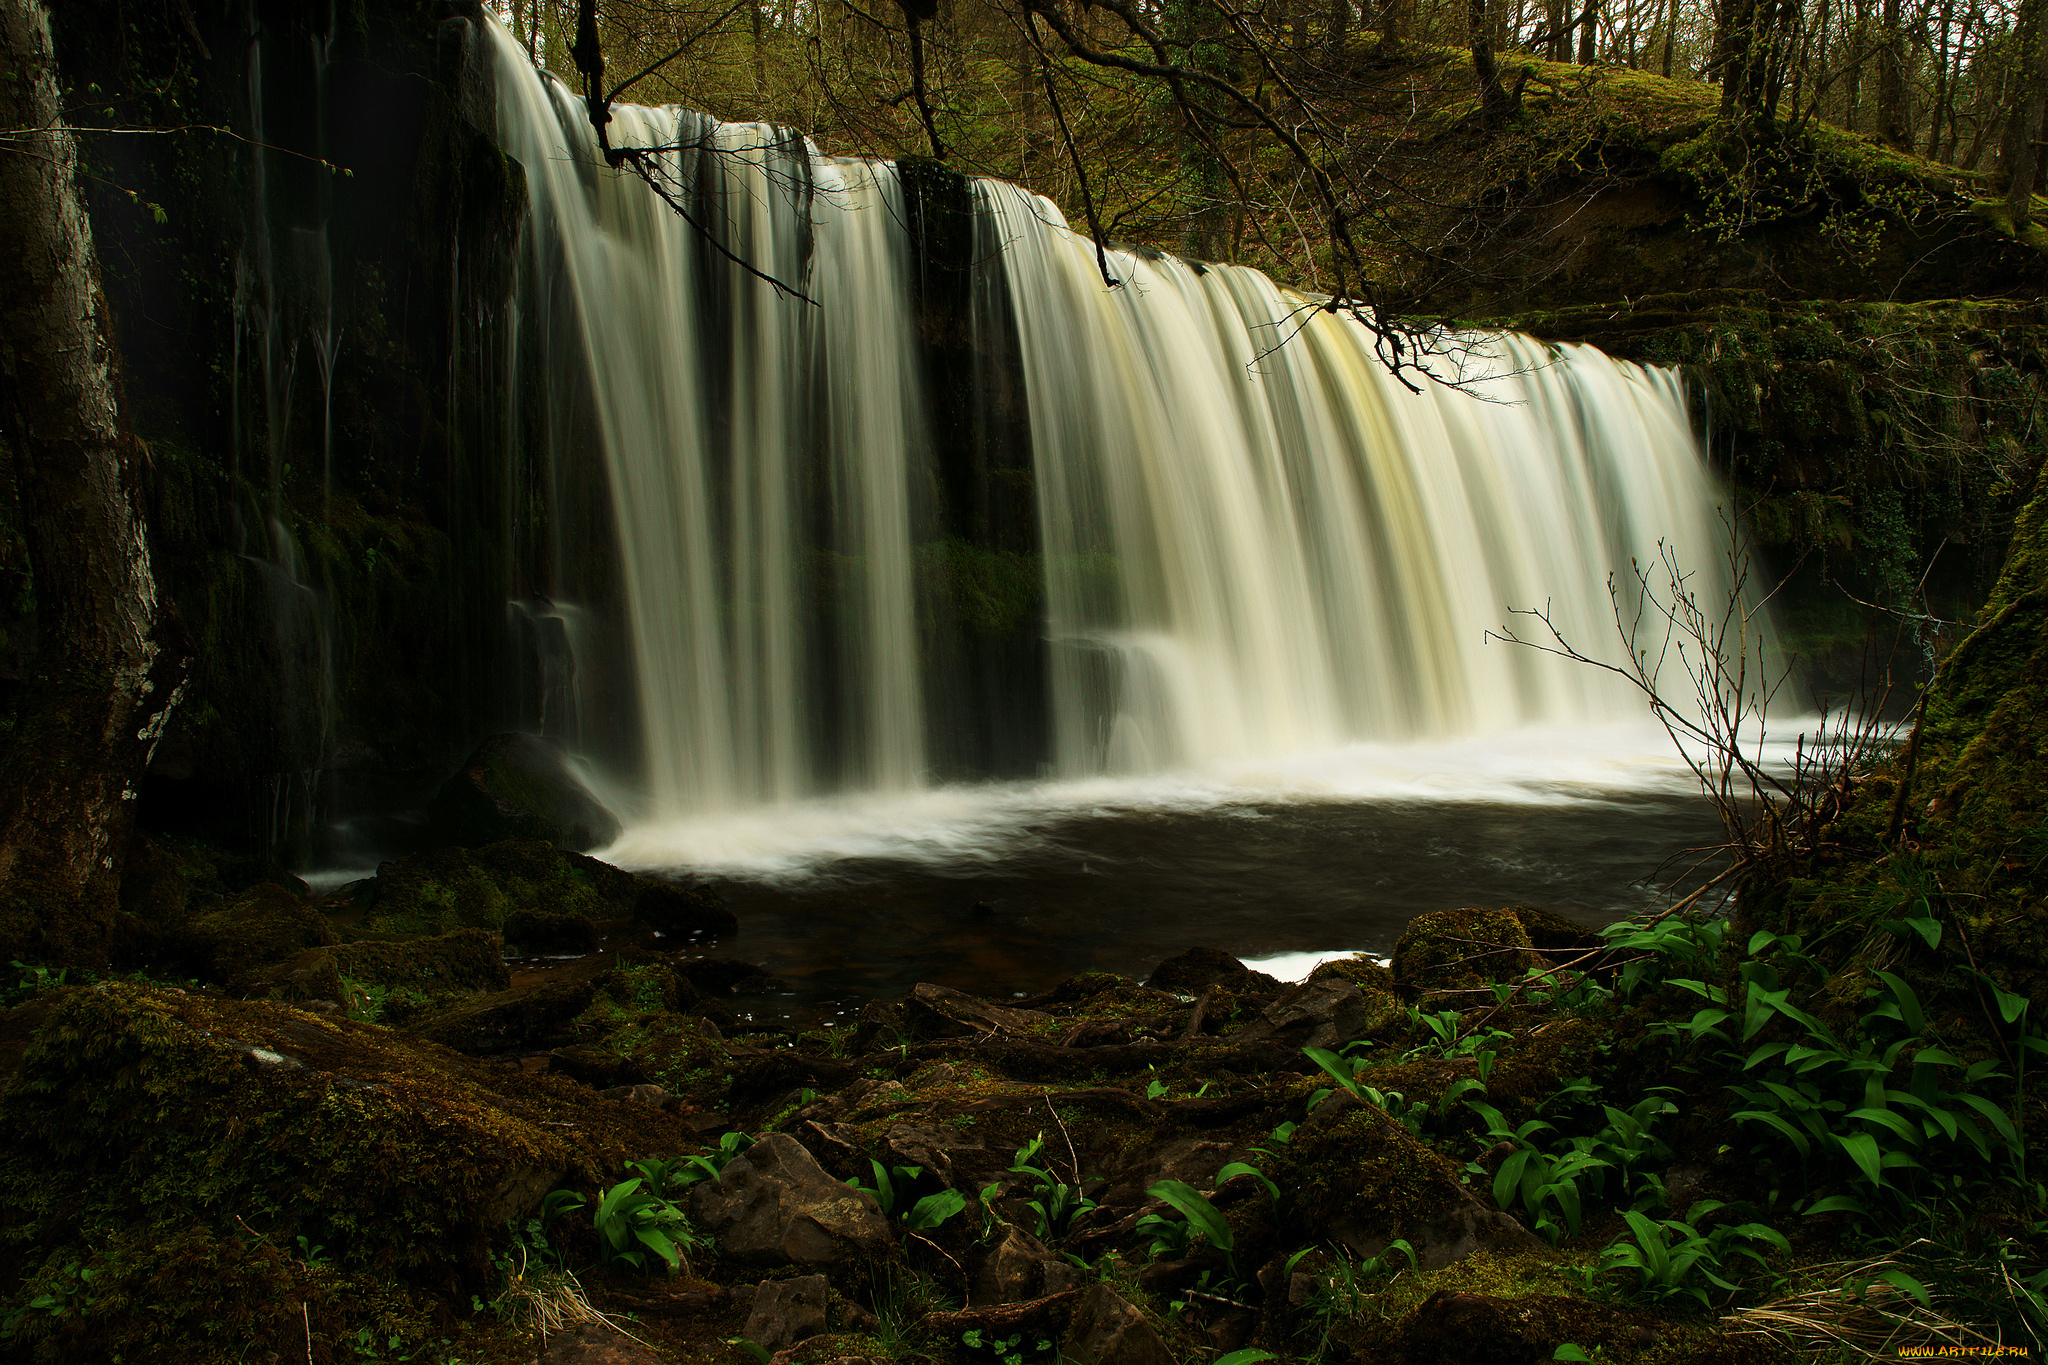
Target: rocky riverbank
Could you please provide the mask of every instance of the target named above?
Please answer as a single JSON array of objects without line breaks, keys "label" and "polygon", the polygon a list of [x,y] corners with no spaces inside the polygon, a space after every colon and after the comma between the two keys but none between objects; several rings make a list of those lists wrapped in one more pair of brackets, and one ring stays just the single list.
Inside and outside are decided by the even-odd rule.
[{"label": "rocky riverbank", "polygon": [[[1878,1327],[1941,1342],[1935,1307],[1979,1333],[2027,1331],[2024,1303],[1969,1307],[1922,1261],[1880,1265],[1887,1213],[1854,1158],[1791,1160],[1784,1113],[1760,1123],[1729,1088],[1774,1077],[1742,1061],[1761,1042],[1822,1057],[1787,1078],[1795,1091],[1839,1083],[1818,1028],[1843,1057],[1905,1031],[1956,1052],[1953,1072],[1921,1050],[1910,1091],[1977,1139],[1917,1143],[1914,1172],[1983,1191],[2025,1153],[2005,1049],[2039,1035],[1838,1001],[1839,1033],[1789,1000],[1846,990],[1842,973],[1797,985],[1813,957],[1794,939],[1738,955],[1721,921],[1594,933],[1530,907],[1442,912],[1414,921],[1389,966],[1359,957],[1285,984],[1200,947],[1162,963],[1145,982],[1092,973],[1035,998],[995,1002],[932,984],[864,1008],[855,1024],[806,1032],[749,1023],[749,995],[776,985],[714,952],[731,925],[710,893],[652,883],[542,842],[509,842],[388,863],[373,883],[319,899],[267,882],[159,932],[155,957],[191,974],[77,983],[30,973],[0,1023],[10,1148],[0,1258],[4,1329],[16,1358],[52,1361],[953,1361],[1544,1361],[1724,1362],[1795,1358],[1826,1332]],[[2016,1185],[1959,1217],[1950,1258],[2039,1235]],[[1920,931],[1870,927],[1864,948],[1892,962],[1929,949]],[[1781,968],[1742,1024],[1709,1001],[1740,996],[1764,963]],[[501,948],[591,946],[608,951],[549,964],[506,963]],[[1867,1264],[1856,1304],[1828,1287],[1853,1263]],[[1647,1268],[1647,1242],[1662,1239],[1687,1264]]]}]

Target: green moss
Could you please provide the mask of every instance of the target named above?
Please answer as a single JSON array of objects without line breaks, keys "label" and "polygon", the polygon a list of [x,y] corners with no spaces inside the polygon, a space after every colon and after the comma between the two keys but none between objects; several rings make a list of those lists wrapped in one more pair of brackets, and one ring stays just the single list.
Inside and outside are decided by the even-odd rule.
[{"label": "green moss", "polygon": [[512,840],[473,850],[446,848],[381,865],[365,929],[382,934],[438,933],[462,927],[500,930],[514,910],[528,910],[556,916],[581,916],[595,923],[629,917],[641,893],[640,880],[617,868],[538,840]]},{"label": "green moss", "polygon": [[1398,942],[1392,959],[1392,975],[1401,990],[1410,996],[1426,992],[1476,988],[1490,982],[1516,979],[1533,963],[1529,936],[1512,910],[1468,908],[1427,913],[1412,920]]},{"label": "green moss", "polygon": [[1407,1130],[1376,1108],[1359,1107],[1336,1119],[1306,1122],[1278,1153],[1266,1172],[1282,1189],[1281,1219],[1284,1229],[1300,1243],[1340,1241],[1355,1247],[1364,1242],[1413,1234],[1446,1218],[1465,1198],[1457,1166],[1415,1139]]}]

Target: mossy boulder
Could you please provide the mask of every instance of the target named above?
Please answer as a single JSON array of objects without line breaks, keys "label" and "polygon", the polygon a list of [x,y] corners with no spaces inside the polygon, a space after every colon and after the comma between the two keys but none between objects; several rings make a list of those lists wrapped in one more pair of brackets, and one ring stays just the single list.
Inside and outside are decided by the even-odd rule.
[{"label": "mossy boulder", "polygon": [[1346,1100],[1320,1110],[1298,1129],[1265,1172],[1283,1192],[1278,1212],[1284,1236],[1296,1243],[1332,1244],[1361,1259],[1380,1255],[1396,1238],[1409,1241],[1423,1270],[1438,1268],[1480,1251],[1536,1250],[1542,1245],[1514,1219],[1479,1202],[1463,1183],[1458,1165],[1423,1143],[1383,1111]]},{"label": "mossy boulder", "polygon": [[1407,1008],[1401,999],[1394,975],[1390,968],[1368,956],[1361,954],[1320,963],[1310,974],[1310,979],[1337,978],[1349,981],[1358,988],[1366,1011],[1361,1036],[1372,1036],[1386,1031],[1405,1019]]},{"label": "mossy boulder", "polygon": [[1267,974],[1254,971],[1237,958],[1216,948],[1198,946],[1166,959],[1154,968],[1144,984],[1152,989],[1188,994],[1197,994],[1211,985],[1221,985],[1237,993],[1261,991],[1277,995],[1286,989],[1285,985]]},{"label": "mossy boulder", "polygon": [[199,969],[208,979],[223,984],[231,994],[247,994],[258,988],[265,971],[310,949],[333,945],[339,937],[327,917],[281,886],[261,883],[209,914],[199,917],[190,928],[190,944]]},{"label": "mossy boulder", "polygon": [[248,996],[295,1001],[329,1001],[346,1007],[353,1016],[371,1022],[399,1024],[418,1013],[464,996],[506,989],[511,983],[498,937],[480,929],[463,929],[427,938],[391,941],[365,940],[308,950],[291,959],[250,975],[245,983]]},{"label": "mossy boulder", "polygon": [[717,938],[735,932],[738,923],[713,891],[640,877],[599,860],[537,840],[512,840],[476,849],[448,847],[383,864],[360,898],[367,905],[363,928],[377,934],[430,934],[466,927],[503,931],[516,911],[556,917],[580,916],[596,925],[636,918],[666,932],[700,932]]},{"label": "mossy boulder", "polygon": [[509,840],[541,840],[579,853],[615,842],[622,826],[570,770],[559,750],[546,741],[530,734],[504,733],[488,737],[440,788],[428,809],[437,834],[453,843],[476,848]]},{"label": "mossy boulder", "polygon": [[1516,979],[1534,965],[1530,936],[1513,909],[1464,908],[1427,913],[1412,920],[1397,944],[1392,960],[1392,975],[1399,990],[1410,999],[1431,992],[1475,991],[1492,982]]},{"label": "mossy boulder", "polygon": [[1604,941],[1596,931],[1553,912],[1526,905],[1517,905],[1506,908],[1520,925],[1534,950],[1548,954],[1566,954],[1591,950],[1603,946]]},{"label": "mossy boulder", "polygon": [[[492,1088],[518,1073],[492,1073],[451,1053],[373,1026],[315,1016],[275,1002],[243,1002],[123,982],[55,992],[2,1106],[14,1138],[9,1160],[81,1183],[88,1202],[119,1210],[200,1209],[230,1225],[238,1215],[259,1235],[285,1240],[303,1232],[345,1265],[435,1282],[485,1269],[482,1252],[491,1235],[571,1171],[594,1179],[626,1150],[658,1141],[653,1131],[612,1132],[599,1148],[549,1129],[562,1095],[516,1096]],[[610,1126],[586,1122],[576,1125],[588,1139]]]}]

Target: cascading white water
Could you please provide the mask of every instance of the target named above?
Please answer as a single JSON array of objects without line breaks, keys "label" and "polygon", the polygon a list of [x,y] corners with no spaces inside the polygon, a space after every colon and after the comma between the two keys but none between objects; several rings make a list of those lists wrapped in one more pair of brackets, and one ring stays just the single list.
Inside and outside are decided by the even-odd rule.
[{"label": "cascading white water", "polygon": [[[1045,596],[1046,678],[1053,720],[1048,774],[1129,773],[1314,752],[1352,741],[1447,737],[1610,718],[1640,704],[1612,677],[1484,638],[1515,607],[1550,605],[1556,625],[1590,647],[1612,639],[1609,577],[1670,548],[1704,601],[1726,593],[1726,540],[1678,379],[1576,347],[1553,348],[1512,336],[1468,338],[1469,382],[1409,392],[1378,365],[1364,329],[1249,270],[1114,253],[1115,291],[1051,204],[1006,184],[979,183],[979,213],[1001,248],[980,265],[1007,292],[1029,413]],[[840,791],[903,791],[926,782],[928,705],[917,547],[939,539],[903,193],[894,166],[834,160],[765,125],[724,125],[683,111],[614,107],[613,144],[669,147],[663,175],[731,254],[816,300],[796,300],[737,267],[636,177],[603,166],[577,97],[534,72],[499,30],[501,137],[527,170],[531,199],[525,307],[565,310],[588,373],[624,561],[652,817],[677,817]]]},{"label": "cascading white water", "polygon": [[1547,347],[1512,334],[1458,338],[1458,387],[1425,382],[1413,393],[1376,360],[1369,332],[1252,271],[1112,252],[1107,288],[1091,245],[1066,230],[1056,205],[1008,184],[982,182],[983,202],[999,223],[1031,403],[1049,584],[1059,770],[1069,775],[1302,753],[1360,738],[1433,737],[1593,719],[1631,701],[1626,683],[1576,664],[1487,641],[1513,607],[1544,607],[1577,644],[1599,650],[1614,637],[1608,575],[1629,587],[1631,560],[1654,568],[1664,547],[1696,577],[1687,586],[1708,604],[1727,598],[1727,543],[1676,375],[1615,361],[1586,346]]},{"label": "cascading white water", "polygon": [[[906,311],[908,242],[891,167],[829,160],[769,125],[723,124],[683,110],[615,106],[614,145],[674,148],[659,158],[662,176],[715,221],[718,243],[760,274],[744,272],[635,176],[608,169],[596,152],[583,104],[558,82],[537,78],[507,33],[495,25],[503,144],[526,166],[531,205],[525,291],[537,307],[566,309],[580,338],[607,467],[625,572],[651,807],[664,814],[788,800],[834,785],[883,790],[916,784],[924,767],[911,586],[911,515],[906,463],[923,440],[916,364]],[[807,576],[836,571],[858,582],[842,594],[841,647],[819,660],[802,647]],[[832,758],[822,758],[811,732],[829,693]],[[820,487],[806,453],[822,447],[826,475]],[[816,306],[779,289],[769,279],[810,290]]]}]

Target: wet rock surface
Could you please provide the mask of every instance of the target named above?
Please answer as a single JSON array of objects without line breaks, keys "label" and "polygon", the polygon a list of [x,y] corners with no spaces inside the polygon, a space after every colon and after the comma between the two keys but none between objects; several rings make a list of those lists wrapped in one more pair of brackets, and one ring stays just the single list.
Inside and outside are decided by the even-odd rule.
[{"label": "wet rock surface", "polygon": [[717,1239],[721,1253],[743,1264],[816,1266],[843,1263],[857,1255],[879,1253],[893,1244],[893,1234],[875,1198],[829,1176],[802,1145],[786,1134],[772,1134],[727,1165],[717,1180],[695,1187],[689,1200],[692,1217]]},{"label": "wet rock surface", "polygon": [[441,787],[427,809],[437,835],[448,843],[476,847],[516,839],[537,839],[581,853],[615,841],[622,828],[616,818],[591,794],[553,745],[533,735],[506,733],[487,737]]}]

